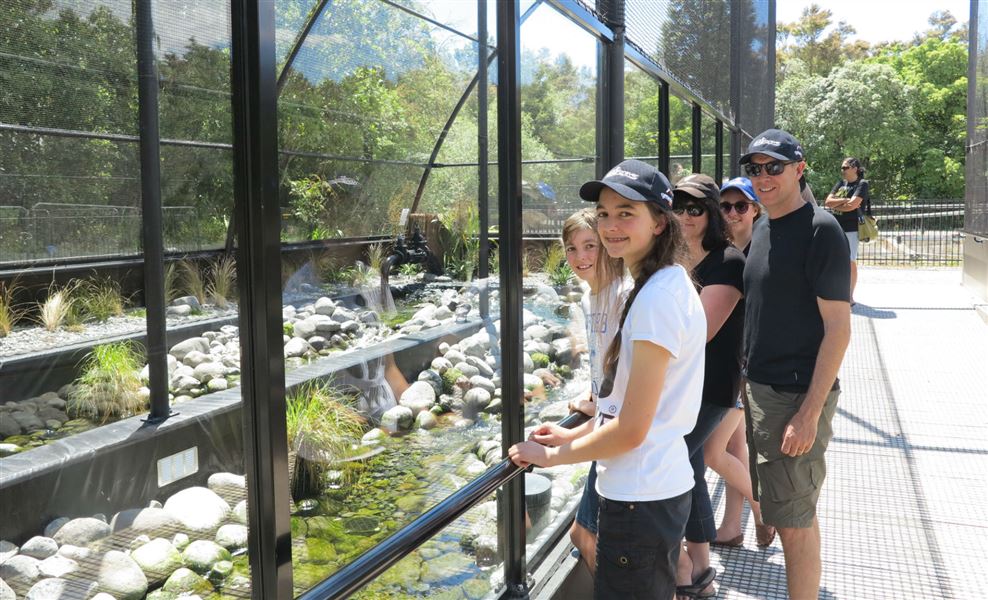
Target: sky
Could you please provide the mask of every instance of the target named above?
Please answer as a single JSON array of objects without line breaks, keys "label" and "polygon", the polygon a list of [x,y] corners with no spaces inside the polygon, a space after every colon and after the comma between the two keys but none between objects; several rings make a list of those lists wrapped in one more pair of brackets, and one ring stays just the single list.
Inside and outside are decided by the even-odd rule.
[{"label": "sky", "polygon": [[855,38],[874,44],[885,41],[909,41],[915,32],[924,31],[929,28],[927,20],[931,13],[937,10],[948,10],[961,24],[969,20],[970,0],[815,0],[777,0],[776,7],[777,22],[790,22],[798,20],[803,9],[814,3],[832,12],[834,23],[845,21],[854,27],[857,32]]}]

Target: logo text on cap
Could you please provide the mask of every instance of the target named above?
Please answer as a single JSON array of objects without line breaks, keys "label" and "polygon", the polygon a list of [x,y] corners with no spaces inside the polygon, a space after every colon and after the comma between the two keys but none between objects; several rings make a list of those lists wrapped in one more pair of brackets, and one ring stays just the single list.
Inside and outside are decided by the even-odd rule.
[{"label": "logo text on cap", "polygon": [[619,167],[615,167],[609,171],[605,177],[608,178],[614,176],[621,176],[630,179],[635,180],[639,180],[639,175],[625,170]]}]

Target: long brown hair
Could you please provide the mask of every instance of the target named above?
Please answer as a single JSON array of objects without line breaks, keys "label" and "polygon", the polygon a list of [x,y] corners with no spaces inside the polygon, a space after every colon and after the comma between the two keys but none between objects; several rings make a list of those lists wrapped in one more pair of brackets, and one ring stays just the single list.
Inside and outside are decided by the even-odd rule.
[{"label": "long brown hair", "polygon": [[634,286],[627,299],[620,320],[620,325],[605,355],[603,364],[605,374],[600,393],[601,397],[609,395],[611,391],[618,364],[623,326],[632,305],[640,291],[653,274],[663,268],[676,264],[685,265],[688,255],[688,251],[680,223],[669,208],[656,202],[645,202],[652,217],[657,221],[665,220],[666,225],[662,233],[653,237],[651,248],[638,264],[638,272],[634,279]]},{"label": "long brown hair", "polygon": [[598,244],[598,258],[595,262],[595,272],[598,292],[604,291],[617,279],[624,275],[624,264],[623,259],[610,257],[603,248],[597,228],[597,220],[596,211],[590,208],[586,208],[578,211],[567,218],[563,226],[561,240],[564,247],[577,232],[583,230],[589,230],[593,232]]}]

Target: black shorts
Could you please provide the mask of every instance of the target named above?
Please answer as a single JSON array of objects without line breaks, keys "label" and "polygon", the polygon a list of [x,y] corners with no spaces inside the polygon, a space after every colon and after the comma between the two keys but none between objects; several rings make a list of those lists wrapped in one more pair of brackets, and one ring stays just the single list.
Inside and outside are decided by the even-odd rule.
[{"label": "black shorts", "polygon": [[597,565],[594,583],[594,598],[598,600],[619,600],[672,598],[676,588],[676,571],[681,543],[690,511],[691,493],[687,492],[673,498],[644,502],[625,502],[600,498],[597,546]]}]

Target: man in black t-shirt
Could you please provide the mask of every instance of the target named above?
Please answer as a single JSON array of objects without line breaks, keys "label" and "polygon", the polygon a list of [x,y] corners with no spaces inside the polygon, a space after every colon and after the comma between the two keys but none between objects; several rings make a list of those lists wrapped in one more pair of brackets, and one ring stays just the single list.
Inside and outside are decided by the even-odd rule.
[{"label": "man in black t-shirt", "polygon": [[851,284],[851,305],[855,305],[853,298],[857,277],[858,226],[863,213],[871,214],[871,207],[868,181],[864,179],[864,171],[858,158],[849,157],[842,161],[841,171],[842,179],[835,184],[824,203],[825,207],[832,210],[847,238],[850,250]]},{"label": "man in black t-shirt", "polygon": [[836,376],[850,338],[850,265],[847,241],[834,217],[814,204],[805,203],[800,194],[799,179],[806,167],[801,146],[789,133],[772,128],[756,137],[740,161],[769,217],[756,221],[744,274],[746,304],[745,323],[746,374],[752,390],[748,408],[749,443],[755,466],[752,473],[753,491],[759,498],[764,523],[777,527],[785,553],[789,595],[795,599],[817,598],[821,573],[820,536],[815,507],[825,475],[824,453],[832,435],[831,425],[839,392]]}]

